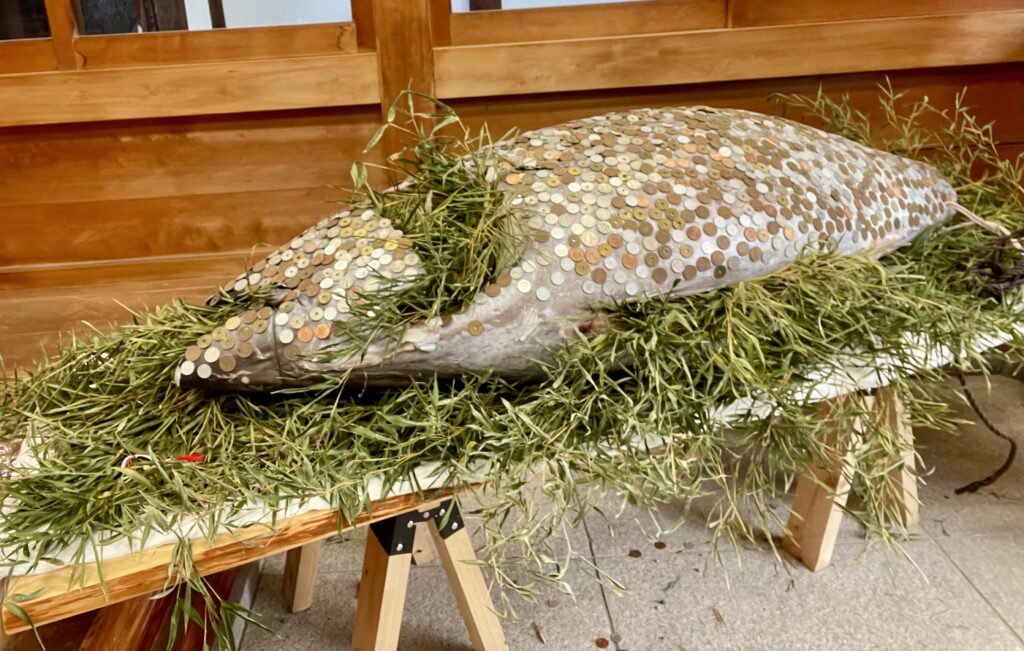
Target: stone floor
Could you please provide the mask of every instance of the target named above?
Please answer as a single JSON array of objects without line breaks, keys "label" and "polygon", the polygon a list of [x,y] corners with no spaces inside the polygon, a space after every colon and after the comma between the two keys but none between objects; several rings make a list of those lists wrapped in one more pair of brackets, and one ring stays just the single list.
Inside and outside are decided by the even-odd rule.
[{"label": "stone floor", "polygon": [[[1011,470],[996,483],[975,494],[955,495],[953,489],[986,475],[1002,463],[1008,446],[980,426],[967,426],[957,436],[918,430],[918,447],[931,473],[921,491],[921,525],[906,547],[909,559],[872,547],[865,551],[863,534],[855,524],[845,522],[831,566],[817,574],[764,550],[746,550],[739,558],[729,555],[720,565],[708,560],[706,530],[696,521],[660,538],[665,546],[653,544],[642,516],[627,510],[609,524],[598,518],[589,520],[577,531],[594,564],[629,589],[621,595],[593,581],[594,569],[577,562],[570,574],[577,600],[562,595],[542,597],[536,604],[518,603],[518,619],[503,623],[510,649],[615,649],[619,650],[766,649],[1024,649],[1024,460],[1020,455]],[[274,633],[249,627],[242,642],[243,651],[349,649],[363,541],[359,535],[345,543],[326,545],[320,562],[314,606],[306,612],[289,616],[282,607],[280,596],[282,558],[271,559],[264,565],[254,605]],[[400,648],[426,650],[472,648],[439,565],[430,564],[412,568]],[[977,379],[970,382],[986,414],[1024,447],[1024,385],[996,377],[990,393]]]}]

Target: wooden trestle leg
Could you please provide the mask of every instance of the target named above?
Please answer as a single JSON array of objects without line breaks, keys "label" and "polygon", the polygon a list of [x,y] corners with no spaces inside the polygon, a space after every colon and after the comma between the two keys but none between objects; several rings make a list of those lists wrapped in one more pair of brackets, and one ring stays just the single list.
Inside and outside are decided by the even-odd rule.
[{"label": "wooden trestle leg", "polygon": [[[859,436],[846,437],[847,446],[838,445],[838,441],[844,440],[830,424],[829,442],[834,452],[830,463],[798,478],[783,548],[813,571],[821,570],[829,564],[833,553],[846,502],[851,488],[850,481],[854,468],[854,458],[849,446],[855,444]],[[874,396],[864,396],[871,417],[888,426],[906,443],[898,459],[893,459],[889,485],[894,508],[899,510],[904,527],[910,527],[917,523],[918,517],[917,481],[914,472],[914,457],[912,431],[907,421],[903,407],[894,391],[888,387],[881,387]],[[828,419],[836,401],[829,401],[821,406],[819,414],[823,418]],[[863,430],[857,421],[854,425],[855,430]],[[835,400],[849,399],[841,397]]]},{"label": "wooden trestle leg", "polygon": [[291,613],[301,612],[311,607],[313,599],[316,571],[319,556],[323,541],[319,540],[287,551],[283,580],[283,594],[286,605]]},{"label": "wooden trestle leg", "polygon": [[435,544],[476,651],[505,651],[507,646],[480,568],[465,562],[476,559],[457,506],[449,500],[432,509],[405,514],[371,524],[368,533],[352,643],[354,651],[393,651],[397,648],[417,522],[429,521]]}]

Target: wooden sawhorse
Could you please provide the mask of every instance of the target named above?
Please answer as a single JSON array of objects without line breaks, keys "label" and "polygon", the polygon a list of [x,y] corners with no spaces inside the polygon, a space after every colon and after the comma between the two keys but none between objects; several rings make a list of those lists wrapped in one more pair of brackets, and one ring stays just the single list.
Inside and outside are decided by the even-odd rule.
[{"label": "wooden sawhorse", "polygon": [[[783,548],[798,559],[812,571],[818,571],[827,566],[831,560],[844,510],[851,488],[850,480],[853,461],[852,451],[835,448],[835,455],[828,465],[798,478]],[[886,498],[900,516],[903,527],[909,529],[919,522],[917,479],[914,473],[915,461],[912,430],[903,407],[894,391],[888,386],[878,388],[873,396],[863,396],[869,408],[869,416],[876,419],[897,434],[904,443],[904,450],[899,458],[892,459]],[[833,400],[821,404],[820,416],[828,420]],[[839,438],[833,434],[833,443]]]},{"label": "wooden sawhorse", "polygon": [[[342,531],[369,524],[352,646],[358,651],[397,649],[416,522],[428,522],[439,556],[476,650],[481,651],[505,651],[507,646],[480,567],[470,562],[476,559],[470,539],[450,490],[428,492],[425,496],[401,495],[373,502],[372,508],[343,525]],[[23,595],[17,603],[39,628],[92,611],[97,613],[76,647],[84,651],[95,651],[164,649],[174,595],[154,599],[153,595],[166,589],[174,545],[170,544],[101,562],[106,587],[102,586],[96,566],[91,564],[13,578],[6,584],[6,595]],[[323,540],[339,532],[337,511],[312,511],[279,521],[273,531],[258,525],[216,535],[212,541],[200,539],[191,541],[194,566],[224,597],[230,590],[233,569],[262,558],[287,551],[284,593],[292,612],[308,608],[312,601],[317,557]],[[190,626],[189,634],[180,636],[174,649],[186,651],[203,647],[203,637],[197,626]],[[3,631],[7,636],[27,631],[30,626],[7,609],[2,614]],[[62,637],[63,646],[70,647],[67,636]]]}]

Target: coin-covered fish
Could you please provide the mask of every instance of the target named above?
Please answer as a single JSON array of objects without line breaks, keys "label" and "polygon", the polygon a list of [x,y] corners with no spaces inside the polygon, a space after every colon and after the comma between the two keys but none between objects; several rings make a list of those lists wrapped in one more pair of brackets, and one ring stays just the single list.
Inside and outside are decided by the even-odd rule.
[{"label": "coin-covered fish", "polygon": [[742,110],[696,107],[636,110],[602,115],[525,133],[493,146],[506,164],[494,169],[527,236],[518,262],[492,279],[466,310],[408,328],[399,346],[387,341],[373,342],[364,350],[329,359],[322,352],[339,349],[339,327],[352,312],[349,300],[384,283],[424,273],[410,241],[388,221],[365,209],[346,210],[320,222],[237,278],[228,291],[260,288],[269,293],[266,304],[240,313],[187,349],[176,376],[184,385],[260,389],[307,384],[327,375],[346,373],[364,382],[386,383],[434,373],[449,375],[487,371],[514,377],[534,373],[564,338],[595,320],[594,304],[660,295],[691,295],[769,274],[791,263],[807,245],[826,246],[841,254],[880,254],[906,243],[925,228],[951,217],[956,196],[948,182],[930,165],[882,152],[796,122]]}]

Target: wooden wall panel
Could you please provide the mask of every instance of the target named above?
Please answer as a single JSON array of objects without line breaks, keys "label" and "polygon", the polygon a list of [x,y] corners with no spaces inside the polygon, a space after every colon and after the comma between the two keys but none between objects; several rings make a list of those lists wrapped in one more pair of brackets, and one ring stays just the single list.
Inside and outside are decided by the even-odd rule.
[{"label": "wooden wall panel", "polygon": [[468,45],[551,40],[722,28],[727,26],[726,0],[654,0],[646,2],[629,2],[582,6],[514,10],[482,11],[452,14],[450,25],[450,45]]},{"label": "wooden wall panel", "polygon": [[800,0],[729,0],[731,27],[765,26],[879,18],[965,13],[1024,8],[1024,1],[1020,0],[864,0],[846,1]]},{"label": "wooden wall panel", "polygon": [[956,95],[964,88],[968,88],[967,101],[982,122],[996,122],[995,134],[1000,141],[1008,143],[1024,142],[1024,66],[1017,64],[998,65],[774,79],[655,88],[625,89],[612,93],[605,91],[542,94],[514,98],[455,99],[450,102],[468,124],[475,127],[486,121],[495,135],[511,129],[527,130],[600,113],[641,107],[704,104],[714,106],[743,108],[768,113],[779,112],[768,98],[774,93],[797,93],[813,95],[821,88],[835,97],[847,93],[856,107],[871,114],[876,114],[879,85],[890,79],[897,90],[906,90],[910,99],[927,95],[937,107],[953,106]]},{"label": "wooden wall panel", "polygon": [[319,111],[247,117],[164,120],[127,123],[104,123],[0,130],[0,206],[45,203],[87,202],[320,187],[346,180],[353,157],[358,155],[377,127],[379,117],[375,108]]},{"label": "wooden wall panel", "polygon": [[[346,193],[326,187],[234,192],[63,203],[40,203],[4,207],[0,213],[0,227],[7,235],[0,240],[0,259],[9,267],[26,265],[84,263],[107,259],[113,254],[123,258],[171,256],[247,250],[257,243],[278,245],[291,239],[298,230],[337,210],[337,201],[345,197]],[[339,166],[329,175],[340,184]]]}]

